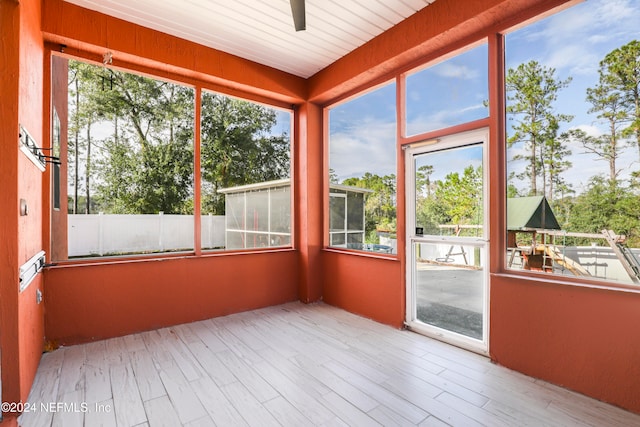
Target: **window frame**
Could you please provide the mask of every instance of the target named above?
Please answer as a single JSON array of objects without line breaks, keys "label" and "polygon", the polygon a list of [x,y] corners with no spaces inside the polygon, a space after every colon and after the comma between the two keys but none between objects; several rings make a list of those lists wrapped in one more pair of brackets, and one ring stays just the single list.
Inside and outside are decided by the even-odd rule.
[{"label": "window frame", "polygon": [[[399,190],[399,163],[403,161],[398,150],[398,136],[400,129],[398,105],[400,101],[398,97],[399,83],[395,72],[393,78],[386,77],[352,91],[328,103],[323,106],[323,149],[325,161],[323,185],[324,185],[324,207],[322,211],[324,220],[323,235],[323,250],[377,258],[400,260],[399,252],[393,253],[388,253],[372,250],[348,248],[348,231],[333,233],[337,234],[344,234],[345,238],[344,246],[331,246],[332,239],[330,225],[330,201],[332,186],[339,188],[343,186],[342,184],[334,184],[330,182],[330,122],[329,118],[331,109],[340,106],[391,84],[395,84],[395,103],[396,107],[395,124],[396,131],[394,141],[394,145],[396,156],[394,169],[396,192],[394,204],[396,211],[396,224],[400,215],[398,199],[397,195]],[[363,223],[364,237],[366,240],[366,218],[365,213],[363,209]],[[347,221],[347,214],[345,210],[345,224]],[[347,206],[346,196],[345,192],[345,206]],[[400,241],[398,240],[397,247],[399,248]],[[399,231],[395,232],[399,237]]]},{"label": "window frame", "polygon": [[[186,251],[177,251],[100,256],[96,257],[90,256],[59,260],[53,260],[56,265],[64,266],[117,263],[123,262],[196,257],[221,256],[248,253],[278,252],[295,250],[296,235],[294,201],[295,180],[293,178],[295,171],[295,157],[296,135],[294,131],[295,106],[286,102],[213,83],[197,78],[164,71],[135,63],[120,61],[114,58],[108,66],[116,70],[142,76],[156,80],[192,88],[194,92],[193,159],[193,180],[194,224],[193,228],[194,240],[194,248]],[[201,181],[200,172],[200,150],[201,138],[200,134],[201,100],[200,95],[204,90],[286,112],[290,115],[289,130],[290,176],[291,174],[290,211],[291,229],[289,245],[284,246],[244,249],[220,250],[203,250],[201,244],[202,227],[200,217]],[[45,56],[45,75],[53,79],[52,57],[56,56],[97,66],[106,65],[96,61],[96,56],[87,51],[73,49],[73,54],[63,53],[46,45]],[[53,210],[53,175],[49,179],[50,191],[47,192]],[[53,99],[53,85],[45,85],[46,98]],[[56,245],[49,234],[47,246],[51,249]],[[50,227],[54,218],[50,213],[46,218]],[[53,114],[54,106],[50,103],[48,113]],[[53,147],[53,132],[50,133],[50,147]],[[65,243],[68,249],[68,239]]]},{"label": "window frame", "polygon": [[[517,278],[529,281],[542,282],[559,286],[567,286],[623,292],[640,293],[640,282],[634,283],[625,282],[592,276],[584,276],[566,275],[546,272],[543,264],[541,271],[512,268],[508,266],[510,244],[507,227],[508,167],[507,129],[508,123],[506,78],[507,72],[507,44],[506,39],[509,34],[528,27],[572,8],[582,6],[586,7],[587,3],[568,0],[565,2],[533,15],[513,22],[507,23],[496,32],[497,45],[500,49],[497,61],[502,68],[497,71],[499,83],[496,90],[500,95],[501,100],[499,121],[501,125],[500,131],[503,142],[500,148],[503,152],[499,181],[502,188],[501,197],[505,198],[502,202],[501,220],[498,224],[501,228],[500,232],[502,236],[499,246],[499,265],[494,269],[499,276]],[[598,246],[602,248],[606,246]]]}]

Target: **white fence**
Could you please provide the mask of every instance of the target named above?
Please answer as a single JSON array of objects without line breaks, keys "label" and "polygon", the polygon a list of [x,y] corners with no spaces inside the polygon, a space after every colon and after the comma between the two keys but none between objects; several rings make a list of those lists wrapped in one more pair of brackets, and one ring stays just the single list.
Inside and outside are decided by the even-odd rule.
[{"label": "white fence", "polygon": [[[161,213],[156,215],[108,215],[102,214],[80,215],[68,215],[68,245],[69,257],[166,251],[192,250],[194,246],[194,215],[166,215]],[[225,247],[225,216],[203,215],[201,219],[201,231],[202,249]]]},{"label": "white fence", "polygon": [[[621,261],[615,254],[611,248],[607,246],[582,246],[578,247],[567,247],[564,254],[572,260],[577,262],[588,271],[594,277],[602,278],[610,280],[615,280],[623,282],[630,282],[630,278]],[[636,259],[640,260],[640,249],[632,248],[631,251]],[[561,268],[556,266],[554,269],[555,273],[562,272]],[[571,274],[565,270],[564,274]]]}]

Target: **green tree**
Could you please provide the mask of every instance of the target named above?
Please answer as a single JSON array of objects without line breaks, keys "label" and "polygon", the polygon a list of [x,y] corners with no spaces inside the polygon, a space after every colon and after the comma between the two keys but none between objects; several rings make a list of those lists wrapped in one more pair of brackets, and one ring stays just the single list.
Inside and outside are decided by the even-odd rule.
[{"label": "green tree", "polygon": [[394,174],[382,176],[368,172],[361,177],[357,178],[348,178],[341,183],[345,185],[373,190],[373,193],[366,196],[365,205],[365,231],[367,234],[367,243],[377,243],[377,239],[376,230],[382,230],[392,232],[396,232],[396,178]]},{"label": "green tree", "polygon": [[[99,84],[93,77],[93,66],[75,61],[70,61],[69,68],[69,93],[71,101],[69,111],[69,131],[72,136],[69,140],[68,152],[72,156],[69,163],[69,173],[73,168],[73,174],[70,178],[70,182],[73,187],[73,202],[70,206],[73,213],[78,213],[80,209],[80,190],[84,190],[84,213],[88,214],[92,212],[91,178],[93,173],[93,166],[92,147],[96,144],[92,135],[92,127],[99,121],[102,114],[102,106],[98,99]],[[84,172],[84,177],[80,176],[81,172]]]},{"label": "green tree", "polygon": [[[77,86],[78,112],[70,121],[78,125],[70,128],[76,134],[74,150],[70,146],[70,153],[87,153],[87,159],[79,158],[74,164],[75,173],[86,171],[85,181],[87,206],[89,206],[89,188],[96,187],[101,209],[108,213],[193,213],[193,166],[194,92],[191,88],[116,70],[70,61],[71,88]],[[218,193],[218,189],[288,177],[290,172],[290,142],[288,134],[274,135],[271,131],[278,118],[274,110],[252,103],[214,94],[205,94],[202,101],[201,154],[203,202],[203,213],[224,214],[224,196]],[[97,141],[91,134],[92,125],[104,126],[111,122],[112,135],[104,141]],[[91,147],[99,142],[103,144],[95,162],[89,156]],[[78,177],[75,181],[78,189],[83,185]],[[82,144],[85,131],[87,143]]]},{"label": "green tree", "polygon": [[591,105],[588,113],[596,113],[598,119],[606,124],[607,132],[600,136],[596,137],[588,135],[583,130],[572,130],[572,136],[580,141],[588,152],[594,154],[601,160],[607,161],[609,166],[609,180],[614,184],[620,171],[617,167],[617,161],[621,154],[622,148],[619,143],[622,137],[621,127],[628,119],[628,115],[623,103],[622,95],[611,84],[611,80],[601,65],[599,83],[595,87],[587,89],[587,100]]},{"label": "green tree", "polygon": [[509,175],[507,179],[507,198],[519,197],[521,196],[517,186],[513,183],[514,179],[516,178],[516,174],[512,170],[509,174]]},{"label": "green tree", "polygon": [[[567,185],[561,173],[572,167],[572,163],[568,159],[572,152],[567,147],[569,141],[562,135],[546,140],[544,146],[544,150],[541,150],[541,157],[540,162],[542,166],[543,185],[548,201],[553,202],[556,196],[557,188]],[[552,131],[556,136],[559,128],[556,122]]]},{"label": "green tree", "polygon": [[334,169],[330,168],[329,171],[329,180],[330,184],[337,184],[339,183],[339,179],[337,174]]},{"label": "green tree", "polygon": [[634,40],[608,53],[600,63],[600,82],[606,89],[606,93],[612,96],[615,92],[619,99],[628,116],[627,119],[628,126],[622,130],[623,137],[633,137],[638,150],[639,157],[640,159],[640,41]]},{"label": "green tree", "polygon": [[419,198],[426,194],[427,199],[431,197],[432,189],[431,175],[434,173],[434,167],[431,165],[424,165],[420,166],[416,172],[416,192]]},{"label": "green tree", "polygon": [[570,184],[564,182],[556,187],[556,192],[557,196],[551,205],[553,211],[562,229],[566,229],[565,225],[569,220],[571,216],[571,213],[574,207],[574,199],[575,191]]},{"label": "green tree", "polygon": [[471,165],[466,167],[461,175],[457,172],[448,173],[443,181],[436,181],[436,187],[434,196],[438,204],[446,215],[446,223],[454,225],[481,225],[483,222],[483,206],[482,167],[479,166],[475,168]]},{"label": "green tree", "polygon": [[[638,199],[640,195],[637,190],[620,184],[612,186],[603,176],[593,176],[590,181],[586,192],[576,197],[570,219],[567,224],[567,231],[571,231],[591,233],[598,233],[605,229],[610,229],[619,234],[627,235],[627,246],[634,247],[640,246],[640,218],[638,214]],[[581,241],[580,244],[586,244],[588,241]]]},{"label": "green tree", "polygon": [[[513,160],[524,160],[528,163],[522,177],[529,177],[530,194],[534,195],[548,191],[553,192],[553,186],[558,180],[558,174],[569,166],[562,160],[568,151],[562,147],[557,139],[557,133],[561,123],[570,121],[572,117],[568,115],[558,114],[553,111],[553,104],[557,97],[558,91],[570,84],[571,78],[560,80],[555,77],[555,69],[543,66],[534,60],[524,64],[520,64],[516,69],[509,69],[506,78],[506,87],[508,94],[507,112],[509,113],[509,119],[515,122],[513,126],[514,134],[508,138],[508,148],[518,143],[522,143],[527,153],[514,156]],[[540,176],[543,181],[542,190],[538,188],[537,180]],[[547,186],[551,187],[550,191]]]},{"label": "green tree", "polygon": [[278,120],[275,111],[257,104],[216,94],[207,93],[202,96],[201,155],[203,186],[203,213],[224,214],[224,195],[217,192],[221,189],[236,186],[290,177],[290,140],[287,134],[271,135],[271,130]]},{"label": "green tree", "polygon": [[93,78],[102,82],[102,89],[94,96],[102,107],[102,117],[113,121],[113,135],[107,143],[100,164],[98,191],[101,197],[101,208],[108,213],[141,214],[163,212],[172,214],[183,213],[192,213],[193,179],[193,89],[116,70],[94,68]]}]

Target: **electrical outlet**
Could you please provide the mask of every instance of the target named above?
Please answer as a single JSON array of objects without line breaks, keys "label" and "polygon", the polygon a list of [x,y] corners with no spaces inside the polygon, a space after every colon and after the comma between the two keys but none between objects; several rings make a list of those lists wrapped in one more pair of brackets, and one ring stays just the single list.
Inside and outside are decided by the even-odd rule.
[{"label": "electrical outlet", "polygon": [[20,216],[24,216],[28,215],[28,208],[27,201],[24,199],[20,199]]}]

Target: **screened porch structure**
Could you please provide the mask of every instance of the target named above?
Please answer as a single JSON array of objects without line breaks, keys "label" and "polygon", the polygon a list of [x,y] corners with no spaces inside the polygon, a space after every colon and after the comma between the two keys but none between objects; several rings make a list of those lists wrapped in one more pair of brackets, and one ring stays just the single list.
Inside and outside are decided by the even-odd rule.
[{"label": "screened porch structure", "polygon": [[[589,31],[570,52],[590,52],[588,43],[605,43],[613,34],[596,34],[604,19],[626,20],[640,9],[638,0],[611,2],[599,0],[411,0],[322,2],[307,0],[307,30],[295,32],[288,0],[159,2],[151,0],[0,0],[0,145],[0,243],[0,401],[4,403],[0,426],[90,425],[95,419],[108,425],[211,425],[216,417],[248,424],[343,425],[385,424],[416,425],[631,425],[640,423],[640,318],[637,264],[622,271],[626,281],[601,277],[601,253],[583,259],[599,269],[584,275],[510,268],[509,199],[520,172],[510,175],[508,70],[534,53],[597,75],[598,59],[586,66],[567,55],[545,55],[565,43],[560,30]],[[445,206],[451,193],[478,195],[485,207],[483,234],[471,243],[483,252],[483,348],[470,353],[435,333],[420,335],[406,329],[413,273],[448,296],[451,287],[419,263],[412,240],[421,240],[410,205],[424,204],[433,224],[456,224],[456,206]],[[88,183],[85,172],[101,169],[121,187],[137,191],[134,180],[160,175],[164,182],[143,187],[149,199],[173,192],[184,199],[173,211],[194,218],[178,231],[189,243],[151,250],[144,248],[73,259],[68,240],[72,180],[89,208],[107,182]],[[86,95],[97,101],[122,82],[109,78],[111,71],[127,71],[137,83],[152,79],[162,91],[148,102],[164,106],[170,96],[186,101],[156,117],[127,107],[138,92],[104,101],[121,115],[102,115],[117,131],[105,137],[90,121],[94,110],[72,117],[70,106]],[[434,176],[428,165],[411,175],[411,148],[438,151],[449,136],[483,131],[482,160],[453,175]],[[272,140],[282,154],[285,180],[224,190],[225,201],[212,191],[230,173],[241,183],[249,164],[258,169],[269,166],[266,148],[249,159],[238,147]],[[101,421],[95,412],[27,413],[19,403],[53,403],[53,410],[91,403],[117,409]],[[69,72],[71,61],[98,67],[100,78],[83,92]],[[273,110],[256,123],[242,115],[222,116],[237,99]],[[369,204],[374,192],[333,183],[374,181],[386,186],[385,203]],[[227,210],[225,243],[206,237],[219,227],[202,218],[222,211]],[[434,235],[428,243],[448,256],[467,241],[451,235],[446,242]],[[167,145],[147,144],[141,116],[149,127],[166,125],[155,134]],[[385,225],[394,249],[373,242],[378,224]],[[640,36],[637,24],[621,26],[613,26],[637,42]],[[280,112],[289,118],[274,139],[270,127]],[[512,49],[511,40],[531,42],[535,34],[535,48]],[[619,230],[611,237],[611,251],[623,244]],[[373,92],[385,95],[384,103],[365,100]],[[469,53],[473,60],[457,67],[455,60]],[[467,159],[454,155],[446,159],[454,167]],[[619,197],[635,195],[636,188],[626,187]],[[108,145],[114,158],[96,154]],[[136,150],[122,151],[125,136]],[[451,86],[440,84],[444,77],[457,79]],[[75,155],[86,167],[72,167]],[[369,222],[374,210],[383,220]],[[544,21],[546,32],[531,26]],[[350,111],[336,108],[354,101]],[[252,129],[250,139],[238,123]],[[575,22],[563,19],[573,9]],[[383,109],[389,121],[374,116]],[[482,179],[482,191],[471,185]]]}]

